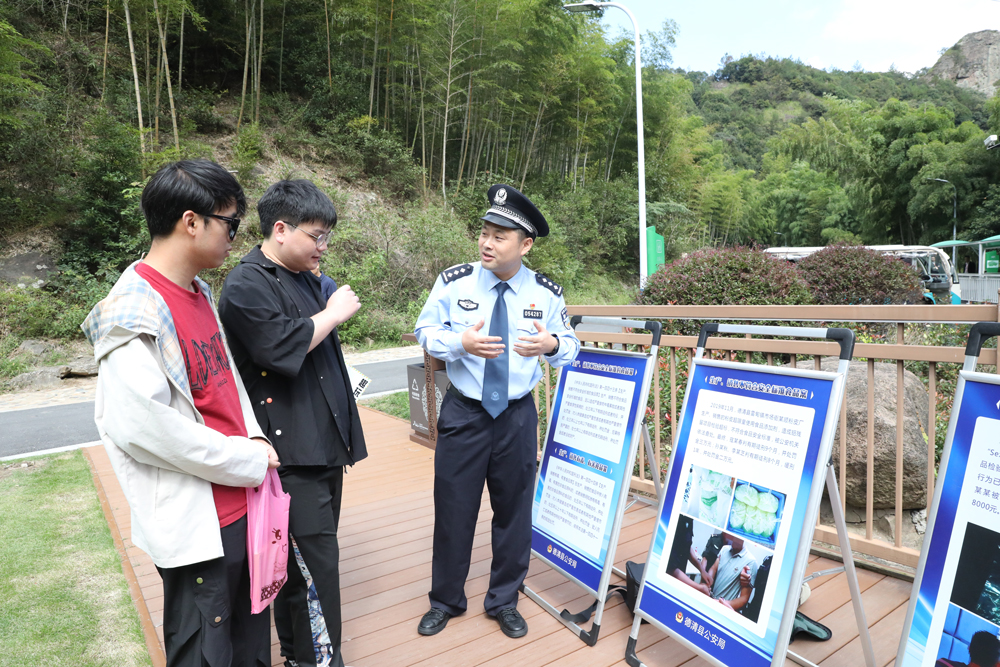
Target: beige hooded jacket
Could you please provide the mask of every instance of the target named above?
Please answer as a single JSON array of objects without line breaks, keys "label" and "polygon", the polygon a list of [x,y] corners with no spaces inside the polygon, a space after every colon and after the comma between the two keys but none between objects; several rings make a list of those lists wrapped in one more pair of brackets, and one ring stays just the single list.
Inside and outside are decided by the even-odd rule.
[{"label": "beige hooded jacket", "polygon": [[[131,541],[149,555],[157,566],[171,568],[221,557],[223,548],[211,483],[241,487],[256,487],[263,481],[267,468],[267,452],[261,444],[238,436],[228,437],[206,426],[194,405],[185,364],[171,313],[161,296],[136,272],[134,264],[126,270],[106,298],[96,305],[81,326],[94,348],[99,370],[95,414],[96,425],[131,510]],[[234,376],[249,437],[263,438],[241,379],[226,344],[227,355]],[[197,284],[215,311],[208,285],[196,277]]]}]

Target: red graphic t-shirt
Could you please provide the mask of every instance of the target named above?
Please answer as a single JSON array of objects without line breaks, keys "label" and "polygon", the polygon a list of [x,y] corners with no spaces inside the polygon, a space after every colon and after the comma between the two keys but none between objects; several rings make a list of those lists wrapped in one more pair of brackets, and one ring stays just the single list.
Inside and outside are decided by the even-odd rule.
[{"label": "red graphic t-shirt", "polygon": [[[227,436],[248,437],[235,381],[216,318],[210,305],[195,283],[191,292],[177,285],[141,261],[135,269],[162,296],[171,312],[184,357],[195,405],[207,426]],[[246,492],[244,488],[219,485],[212,483],[212,490],[221,527],[232,524],[247,513]]]}]

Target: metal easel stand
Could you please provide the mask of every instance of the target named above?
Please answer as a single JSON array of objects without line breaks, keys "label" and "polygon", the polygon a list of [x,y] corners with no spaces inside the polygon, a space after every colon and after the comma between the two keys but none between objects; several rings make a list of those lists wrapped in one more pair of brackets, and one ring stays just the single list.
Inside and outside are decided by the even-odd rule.
[{"label": "metal easel stand", "polygon": [[[864,656],[867,667],[875,667],[875,658],[869,630],[863,605],[844,515],[843,510],[837,500],[840,496],[837,481],[832,465],[827,465],[827,489],[830,498],[844,565],[811,576],[839,573],[841,571],[845,572],[847,579]],[[788,649],[787,657],[794,662],[805,667],[817,667],[814,663]]]},{"label": "metal easel stand", "polygon": [[[648,425],[644,418],[643,423],[644,428],[642,433],[646,452],[647,460],[651,461],[655,461],[654,451]],[[659,471],[655,471],[655,475],[652,477],[654,484],[655,493],[657,500],[661,499],[662,483],[660,479]],[[626,573],[614,565],[611,571],[622,579],[626,579]],[[634,497],[628,503],[625,508],[625,512],[638,501],[638,498]]]},{"label": "metal easel stand", "polygon": [[[595,602],[592,607],[577,614],[573,614],[567,609],[560,611],[528,587],[522,583],[520,591],[557,619],[589,646],[594,646],[598,640],[603,613],[608,593],[607,589],[608,571],[607,568]],[[652,335],[651,346],[648,354],[656,361],[662,328],[661,323],[654,321],[640,321],[607,317],[573,316],[571,320],[571,326],[574,330],[581,323],[648,330]],[[644,417],[641,430],[648,458],[654,461],[652,444]],[[611,541],[613,546],[616,546],[621,526],[621,520],[627,507],[620,505]],[[608,563],[604,566],[624,579],[625,573],[613,566],[613,550],[608,549]],[[589,618],[592,609],[594,613],[594,619],[589,632],[579,626],[578,622],[585,622],[585,617]],[[654,480],[658,498],[660,490],[658,470]],[[648,401],[648,383],[646,387]]]},{"label": "metal easel stand", "polygon": [[[815,573],[803,579],[804,582],[816,577],[845,572],[847,579],[862,646],[866,667],[876,667],[874,652],[862,600],[844,515],[839,503],[831,502],[843,560],[845,565]],[[626,663],[632,667],[646,667],[636,656],[637,637],[642,618],[637,615],[634,619],[626,651]],[[839,489],[832,466],[828,464],[826,484],[829,496],[833,499],[839,498]],[[788,649],[786,655],[790,660],[804,667],[818,667],[816,664]]]},{"label": "metal easel stand", "polygon": [[[815,577],[844,572],[847,578],[866,667],[876,667],[873,648],[864,610],[843,510],[838,502],[831,502],[844,565],[817,573],[803,579],[803,582]],[[788,335],[819,338],[842,339],[845,334],[849,336],[850,343],[842,347],[838,372],[846,375],[853,352],[853,335],[845,331],[816,328],[798,328],[794,330],[790,327],[717,324],[703,324],[697,345],[695,357],[702,358],[709,333],[748,333],[779,336]],[[631,667],[646,667],[639,659],[636,653],[638,634],[643,618],[637,613],[634,618],[625,653],[625,661]],[[828,462],[826,483],[829,497],[836,500],[840,497],[837,481],[832,466]],[[785,650],[788,659],[804,667],[819,667],[814,663],[790,650]]]}]

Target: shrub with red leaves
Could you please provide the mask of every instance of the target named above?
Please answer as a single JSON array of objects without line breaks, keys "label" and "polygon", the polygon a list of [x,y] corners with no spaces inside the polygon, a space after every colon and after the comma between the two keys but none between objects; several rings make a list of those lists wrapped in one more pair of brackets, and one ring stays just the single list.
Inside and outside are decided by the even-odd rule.
[{"label": "shrub with red leaves", "polygon": [[773,258],[762,251],[744,247],[735,247],[694,252],[688,256],[662,267],[648,279],[646,288],[638,300],[641,305],[795,305],[811,303],[808,287],[794,266],[783,260]]},{"label": "shrub with red leaves", "polygon": [[865,247],[836,243],[799,261],[798,268],[807,284],[814,301],[819,304],[840,305],[878,305],[919,303],[923,301],[921,283],[916,270],[898,258],[887,256]]}]

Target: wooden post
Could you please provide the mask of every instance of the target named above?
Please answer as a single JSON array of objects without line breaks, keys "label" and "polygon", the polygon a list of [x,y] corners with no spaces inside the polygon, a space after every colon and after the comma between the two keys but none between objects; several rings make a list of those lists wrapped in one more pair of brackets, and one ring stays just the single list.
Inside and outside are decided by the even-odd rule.
[{"label": "wooden post", "polygon": [[[897,360],[897,403],[896,426],[896,460],[895,489],[895,546],[902,547],[903,477],[903,438],[905,410],[904,377],[904,360]],[[897,326],[897,344],[904,345],[904,324],[900,322]]]},{"label": "wooden post", "polygon": [[425,384],[427,395],[428,427],[428,438],[432,447],[436,447],[437,430],[436,429],[437,413],[435,389],[433,362],[432,358],[425,350],[424,355]]},{"label": "wooden post", "polygon": [[655,359],[654,360],[654,374],[653,378],[654,388],[654,435],[653,439],[655,460],[654,461],[655,474],[660,477],[660,458],[661,460],[660,445],[661,413],[659,375],[660,377],[659,356],[659,348]]},{"label": "wooden post", "polygon": [[842,406],[840,418],[840,459],[839,463],[840,481],[840,500],[842,507],[846,510],[846,469],[847,447],[847,438],[846,434],[847,426],[847,420],[846,399],[842,401]]},{"label": "wooden post", "polygon": [[937,394],[936,362],[929,362],[929,380],[928,384],[929,396],[928,451],[927,486],[927,506],[929,511],[931,506],[934,493],[935,471],[936,439],[936,406]]},{"label": "wooden post", "polygon": [[873,520],[874,448],[874,359],[870,357],[867,361],[868,370],[867,397],[867,451],[866,484],[866,539],[872,540],[873,528]]},{"label": "wooden post", "polygon": [[676,368],[677,356],[675,347],[670,347],[670,414],[671,422],[670,427],[671,439],[671,456],[672,456],[677,434],[677,405],[676,382]]}]

